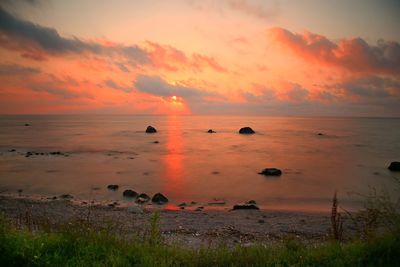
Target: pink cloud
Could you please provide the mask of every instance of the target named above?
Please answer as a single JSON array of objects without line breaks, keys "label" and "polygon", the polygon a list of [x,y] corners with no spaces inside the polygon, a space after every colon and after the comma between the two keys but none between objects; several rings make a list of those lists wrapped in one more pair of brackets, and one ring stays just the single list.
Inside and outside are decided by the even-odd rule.
[{"label": "pink cloud", "polygon": [[386,41],[382,40],[378,41],[376,45],[371,45],[361,38],[341,39],[337,42],[332,41],[324,36],[308,32],[304,33],[294,33],[282,28],[273,28],[269,30],[270,37],[278,43],[298,56],[312,62],[342,68],[353,72],[376,73],[396,74],[400,72],[400,43],[393,41]]}]

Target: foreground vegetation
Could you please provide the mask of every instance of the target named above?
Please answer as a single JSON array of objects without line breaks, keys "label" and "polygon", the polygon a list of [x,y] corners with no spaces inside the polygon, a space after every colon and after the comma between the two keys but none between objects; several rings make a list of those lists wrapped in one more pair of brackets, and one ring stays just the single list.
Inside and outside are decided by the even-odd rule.
[{"label": "foreground vegetation", "polygon": [[197,250],[174,246],[165,245],[160,240],[155,219],[145,240],[129,240],[119,238],[105,230],[96,230],[85,224],[68,224],[55,231],[42,231],[34,233],[28,230],[15,229],[4,217],[0,223],[0,266],[397,266],[400,261],[400,236],[392,234],[378,237],[372,237],[364,241],[359,240],[344,244],[335,241],[315,246],[306,246],[295,240],[285,240],[281,245],[267,246],[258,245],[250,247],[227,248],[222,246],[217,248],[204,248]]},{"label": "foreground vegetation", "polygon": [[[207,247],[196,249],[164,244],[159,227],[159,216],[157,212],[153,214],[147,230],[144,235],[129,238],[115,232],[112,225],[101,228],[90,224],[89,220],[54,226],[44,224],[39,228],[33,228],[28,216],[25,220],[26,224],[17,226],[0,214],[0,266],[182,266],[362,266],[400,266],[400,199],[393,201],[387,193],[379,194],[374,191],[366,200],[365,209],[355,214],[348,213],[343,215],[339,212],[336,192],[333,199],[331,219],[332,225],[332,241],[305,245],[296,239],[283,240],[280,244],[270,245],[257,244],[249,247],[238,246],[233,248],[225,246],[213,247]],[[343,243],[343,216],[347,216],[356,226],[358,233],[354,239]]]}]

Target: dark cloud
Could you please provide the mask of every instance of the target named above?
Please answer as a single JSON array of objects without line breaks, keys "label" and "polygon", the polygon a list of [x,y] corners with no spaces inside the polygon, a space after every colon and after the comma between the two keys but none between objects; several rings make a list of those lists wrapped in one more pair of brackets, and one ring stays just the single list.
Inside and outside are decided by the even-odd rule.
[{"label": "dark cloud", "polygon": [[400,73],[400,44],[395,41],[389,41],[379,40],[375,45],[371,45],[361,38],[344,39],[334,42],[321,35],[307,32],[303,34],[294,33],[282,28],[274,28],[269,31],[271,36],[279,43],[292,51],[297,55],[305,59],[324,64],[340,67],[356,72],[379,73],[397,74]]},{"label": "dark cloud", "polygon": [[400,93],[400,81],[389,78],[384,78],[377,76],[370,75],[356,78],[349,79],[341,83],[336,84],[335,87],[343,90],[348,94],[366,98],[384,98],[392,96],[398,96]]},{"label": "dark cloud", "polygon": [[172,85],[168,83],[159,77],[157,76],[153,76],[139,75],[134,83],[136,89],[142,92],[155,95],[160,96],[166,97],[176,95],[187,98],[199,97],[215,95],[216,94],[211,93],[195,88],[188,87],[179,85]]},{"label": "dark cloud", "polygon": [[116,84],[113,80],[109,79],[107,80],[105,80],[104,83],[106,86],[114,89],[122,91],[126,93],[129,93],[133,91],[133,88],[131,87],[127,87]]},{"label": "dark cloud", "polygon": [[53,28],[45,27],[19,18],[6,11],[4,8],[0,7],[0,45],[11,50],[20,50],[25,57],[43,59],[46,54],[80,53],[87,52],[96,54],[109,55],[117,54],[122,55],[128,59],[141,64],[149,63],[149,59],[147,53],[136,45],[128,46],[104,46],[98,43],[82,41],[76,37],[69,38],[63,37]]},{"label": "dark cloud", "polygon": [[36,74],[41,72],[40,69],[31,67],[23,66],[15,64],[4,64],[0,65],[0,75],[27,75]]},{"label": "dark cloud", "polygon": [[40,92],[45,92],[53,95],[60,96],[64,98],[78,98],[82,97],[86,98],[90,98],[90,95],[86,93],[78,92],[73,91],[66,88],[59,87],[56,85],[54,85],[46,83],[37,83],[33,85],[32,84],[31,88],[33,91]]}]

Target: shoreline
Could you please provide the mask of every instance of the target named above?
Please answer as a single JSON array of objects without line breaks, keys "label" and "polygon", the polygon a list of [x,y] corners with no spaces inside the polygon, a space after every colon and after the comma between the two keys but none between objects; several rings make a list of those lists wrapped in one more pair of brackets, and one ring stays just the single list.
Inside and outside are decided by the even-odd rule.
[{"label": "shoreline", "polygon": [[[152,214],[157,211],[160,216],[159,224],[163,240],[168,244],[183,244],[187,246],[197,248],[203,246],[223,244],[230,246],[240,245],[265,244],[280,242],[287,239],[296,239],[313,244],[323,242],[331,238],[330,232],[331,226],[330,213],[312,212],[298,212],[263,210],[219,210],[206,208],[198,211],[190,210],[169,210],[162,206],[156,205],[149,205],[137,211],[133,208],[131,212],[128,207],[111,206],[92,203],[85,205],[66,199],[39,199],[24,195],[18,196],[1,193],[0,198],[0,213],[4,214],[19,227],[26,227],[27,221],[37,228],[44,224],[51,225],[58,225],[75,221],[86,221],[100,228],[113,225],[118,229],[118,233],[122,236],[130,235],[137,236],[143,235],[148,230]],[[354,225],[347,219],[344,224],[345,239],[350,239],[355,233]]]}]

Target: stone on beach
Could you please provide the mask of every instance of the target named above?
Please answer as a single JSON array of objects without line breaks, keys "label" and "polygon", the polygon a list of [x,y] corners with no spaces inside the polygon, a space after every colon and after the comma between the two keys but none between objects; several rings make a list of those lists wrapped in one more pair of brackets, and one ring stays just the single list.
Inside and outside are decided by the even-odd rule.
[{"label": "stone on beach", "polygon": [[129,190],[126,190],[123,192],[123,196],[129,198],[136,198],[138,195],[138,193],[132,190],[128,189]]},{"label": "stone on beach", "polygon": [[119,186],[115,184],[111,184],[107,186],[107,189],[114,191],[118,190]]},{"label": "stone on beach", "polygon": [[400,171],[400,162],[393,161],[395,162],[391,162],[388,168],[390,171]]},{"label": "stone on beach", "polygon": [[282,172],[280,169],[274,168],[265,168],[265,169],[258,173],[259,174],[267,176],[279,176],[283,173]]},{"label": "stone on beach", "polygon": [[168,200],[164,195],[160,193],[157,193],[153,196],[152,201],[153,203],[160,204],[160,205],[164,204],[168,202]]},{"label": "stone on beach", "polygon": [[148,202],[150,200],[150,196],[146,195],[148,194],[142,193],[138,195],[136,202],[140,204]]},{"label": "stone on beach", "polygon": [[146,130],[146,133],[156,133],[157,131],[154,127],[150,126],[148,126]]},{"label": "stone on beach", "polygon": [[241,134],[254,134],[255,132],[252,128],[248,127],[244,127],[240,129],[239,132]]},{"label": "stone on beach", "polygon": [[253,204],[237,204],[233,206],[233,210],[259,210],[259,207]]},{"label": "stone on beach", "polygon": [[209,133],[216,133],[214,130],[210,129],[206,132]]}]

